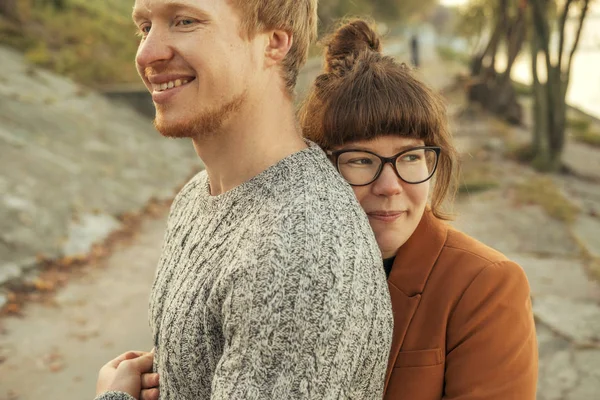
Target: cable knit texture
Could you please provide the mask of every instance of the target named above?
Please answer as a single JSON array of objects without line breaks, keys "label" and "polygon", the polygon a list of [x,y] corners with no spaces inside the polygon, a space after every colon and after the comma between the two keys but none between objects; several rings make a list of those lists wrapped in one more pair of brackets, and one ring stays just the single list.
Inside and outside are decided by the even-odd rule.
[{"label": "cable knit texture", "polygon": [[390,299],[380,254],[367,219],[349,187],[340,177],[322,151],[312,143],[310,148],[291,155],[239,187],[218,196],[211,196],[207,174],[202,172],[189,182],[178,195],[171,209],[164,246],[150,301],[150,321],[156,347],[155,368],[160,374],[160,398],[164,400],[235,399],[381,399],[393,328]]},{"label": "cable knit texture", "polygon": [[136,400],[135,398],[126,393],[122,392],[108,392],[96,398],[96,400]]}]

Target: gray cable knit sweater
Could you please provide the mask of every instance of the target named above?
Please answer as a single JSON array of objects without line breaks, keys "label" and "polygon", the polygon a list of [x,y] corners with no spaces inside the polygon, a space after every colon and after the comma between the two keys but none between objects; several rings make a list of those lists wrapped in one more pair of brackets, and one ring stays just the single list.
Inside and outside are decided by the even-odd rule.
[{"label": "gray cable knit sweater", "polygon": [[[178,195],[171,209],[163,250],[150,300],[150,322],[156,348],[155,367],[160,375],[160,399],[179,400],[223,399],[381,399],[393,327],[390,299],[379,250],[367,221],[350,188],[339,176],[321,150],[312,144],[309,149],[293,154],[239,187],[219,196],[210,196],[207,173],[202,172],[189,182]],[[128,399],[125,394],[107,393],[101,399]]]}]

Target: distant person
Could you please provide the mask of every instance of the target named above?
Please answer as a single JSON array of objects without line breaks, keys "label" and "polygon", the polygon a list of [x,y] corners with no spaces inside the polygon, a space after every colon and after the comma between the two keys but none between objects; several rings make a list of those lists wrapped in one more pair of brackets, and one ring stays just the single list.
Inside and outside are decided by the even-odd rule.
[{"label": "distant person", "polygon": [[411,37],[410,43],[411,51],[411,62],[414,67],[419,67],[420,65],[419,60],[420,62],[419,53],[419,40],[417,34],[413,34]]},{"label": "distant person", "polygon": [[441,206],[453,197],[456,179],[457,152],[449,129],[444,102],[412,73],[410,68],[381,53],[380,37],[363,21],[357,20],[340,27],[327,42],[325,72],[317,78],[300,111],[300,120],[305,136],[320,145],[327,153],[339,172],[353,188],[355,195],[368,216],[384,260],[395,318],[394,335],[386,381],[385,400],[535,400],[538,362],[536,335],[528,281],[522,268],[498,252],[454,229],[443,221],[449,218]]},{"label": "distant person", "polygon": [[[310,42],[316,37],[317,0],[136,0],[133,15],[142,37],[136,60],[139,73],[151,93],[156,107],[156,128],[167,138],[190,138],[206,169],[182,188],[171,208],[163,249],[150,299],[150,324],[155,347],[154,370],[158,373],[161,399],[180,400],[225,399],[382,399],[393,326],[390,298],[379,249],[367,219],[352,191],[319,147],[303,140],[294,111],[293,94],[298,72],[307,57]],[[149,370],[138,368],[139,377],[124,370],[125,379],[98,385],[98,399],[139,399],[138,384]]]}]

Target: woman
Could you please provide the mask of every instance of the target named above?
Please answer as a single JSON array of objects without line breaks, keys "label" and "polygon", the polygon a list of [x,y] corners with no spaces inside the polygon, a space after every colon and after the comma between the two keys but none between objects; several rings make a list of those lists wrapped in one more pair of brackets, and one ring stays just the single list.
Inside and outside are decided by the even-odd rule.
[{"label": "woman", "polygon": [[441,99],[414,76],[408,67],[382,55],[379,36],[364,21],[356,20],[340,27],[327,42],[325,71],[316,80],[300,111],[301,124],[306,137],[320,145],[328,154],[340,173],[352,186],[358,200],[367,214],[383,256],[395,318],[394,335],[386,381],[385,399],[430,400],[439,399],[482,400],[534,400],[537,380],[537,348],[528,281],[522,269],[503,255],[468,236],[449,227],[445,222],[450,217],[441,209],[446,199],[451,198],[455,187],[456,154]]}]

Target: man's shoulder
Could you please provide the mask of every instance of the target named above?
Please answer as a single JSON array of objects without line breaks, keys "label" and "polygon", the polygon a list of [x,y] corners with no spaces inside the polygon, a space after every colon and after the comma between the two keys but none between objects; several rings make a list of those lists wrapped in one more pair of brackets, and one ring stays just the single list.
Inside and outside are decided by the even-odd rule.
[{"label": "man's shoulder", "polygon": [[359,205],[350,186],[342,178],[321,150],[317,151],[312,149],[304,158],[296,159],[297,165],[292,164],[286,170],[285,174],[279,182],[281,190],[277,190],[276,196],[279,201],[287,203],[292,211],[308,212],[318,214],[330,214],[332,209],[341,209],[340,217],[349,214],[343,210],[349,210],[351,214],[360,209]]},{"label": "man's shoulder", "polygon": [[260,239],[266,247],[273,247],[277,241],[273,238],[286,237],[290,239],[277,245],[277,251],[291,251],[293,247],[303,247],[307,256],[316,248],[322,253],[357,255],[362,254],[370,257],[378,251],[368,220],[350,187],[336,176],[335,169],[330,175],[327,171],[317,174],[305,175],[306,179],[296,181],[296,185],[287,186],[290,190],[273,198],[273,208],[270,203],[265,205],[269,210],[259,222],[264,233]]}]

